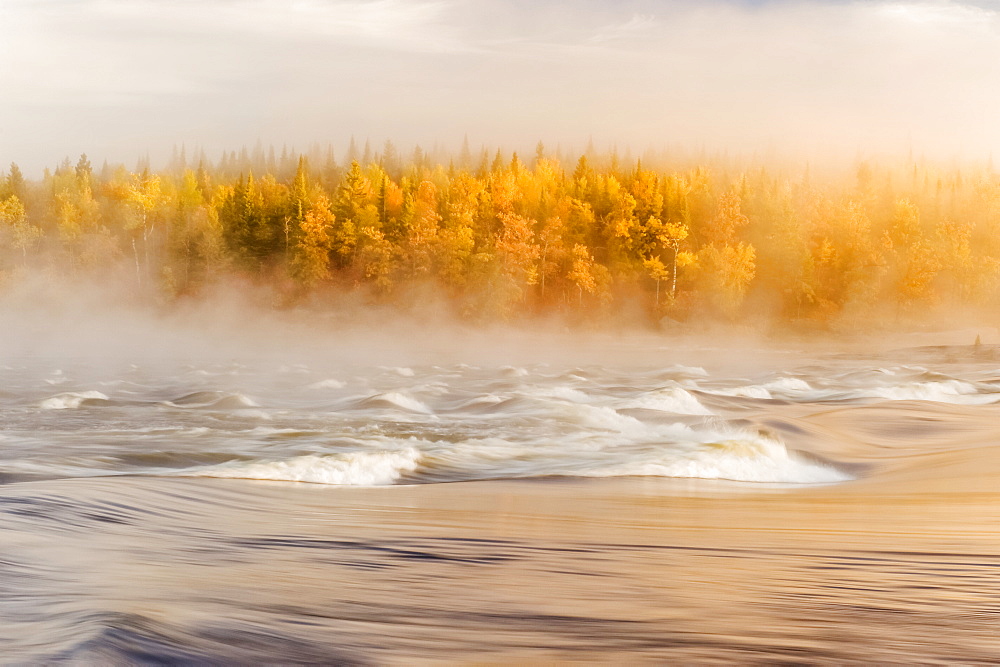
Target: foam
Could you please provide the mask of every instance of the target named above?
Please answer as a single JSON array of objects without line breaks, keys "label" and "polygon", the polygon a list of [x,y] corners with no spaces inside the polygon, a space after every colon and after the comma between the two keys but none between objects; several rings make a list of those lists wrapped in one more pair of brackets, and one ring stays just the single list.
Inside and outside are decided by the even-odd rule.
[{"label": "foam", "polygon": [[69,392],[56,395],[42,401],[38,406],[42,409],[48,410],[75,409],[81,407],[85,401],[106,401],[110,399],[104,394],[97,391],[86,391],[82,392]]},{"label": "foam", "polygon": [[554,398],[576,403],[583,403],[587,402],[591,399],[586,393],[574,388],[562,385],[558,385],[553,387],[533,388],[523,392],[523,395],[531,397]]},{"label": "foam", "polygon": [[814,391],[813,387],[801,379],[792,377],[783,377],[762,384],[746,385],[733,388],[706,390],[716,395],[769,400],[774,399],[775,395],[793,399],[803,397],[803,395]]},{"label": "foam", "polygon": [[487,394],[478,396],[467,401],[459,406],[461,408],[482,405],[495,405],[509,399],[509,397],[492,394]]},{"label": "foam", "polygon": [[627,407],[650,409],[677,414],[694,415],[710,415],[714,414],[697,400],[691,393],[680,387],[670,387],[647,393],[631,402]]},{"label": "foam", "polygon": [[309,385],[308,388],[313,389],[339,389],[346,386],[345,382],[335,379],[326,379]]},{"label": "foam", "polygon": [[366,406],[384,404],[396,409],[411,412],[426,414],[432,414],[433,410],[424,403],[408,394],[401,392],[393,391],[373,395],[361,402]]},{"label": "foam", "polygon": [[261,406],[248,396],[239,393],[235,393],[223,397],[205,407],[216,409],[231,409],[254,408]]},{"label": "foam", "polygon": [[805,381],[798,378],[790,377],[783,377],[764,384],[763,388],[773,393],[775,392],[789,394],[804,393],[813,391],[813,388]]},{"label": "foam", "polygon": [[911,383],[889,387],[871,388],[862,393],[867,397],[881,398],[889,400],[920,400],[947,403],[978,404],[1000,401],[1000,394],[980,394],[973,384],[957,380],[921,382]]},{"label": "foam", "polygon": [[395,484],[404,474],[414,472],[417,468],[422,454],[415,447],[400,450],[361,451],[335,454],[299,456],[284,460],[231,463],[199,469],[184,471],[181,475],[188,476],[284,481],[351,486],[385,486]]},{"label": "foam", "polygon": [[745,482],[795,484],[827,484],[847,481],[853,479],[847,473],[828,465],[810,461],[791,455],[782,443],[760,436],[745,435],[737,437],[709,441],[685,448],[668,448],[658,455],[636,457],[636,460],[578,471],[577,475],[595,477],[648,476],[680,478],[720,479]]},{"label": "foam", "polygon": [[626,433],[647,432],[648,428],[641,422],[633,417],[621,414],[613,408],[606,406],[594,406],[582,404],[567,404],[566,409],[573,420],[583,427]]},{"label": "foam", "polygon": [[748,385],[730,389],[718,390],[711,390],[710,393],[717,395],[743,398],[760,399],[765,399],[769,400],[773,398],[772,394],[768,389],[761,385]]},{"label": "foam", "polygon": [[228,393],[213,391],[204,391],[189,394],[171,401],[166,401],[164,405],[180,408],[219,409],[233,409],[256,408],[261,406],[248,396],[240,393]]}]

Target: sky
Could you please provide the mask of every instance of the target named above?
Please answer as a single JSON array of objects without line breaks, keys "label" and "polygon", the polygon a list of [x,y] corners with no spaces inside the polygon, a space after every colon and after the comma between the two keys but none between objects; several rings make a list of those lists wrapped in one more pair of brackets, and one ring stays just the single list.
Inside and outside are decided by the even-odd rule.
[{"label": "sky", "polygon": [[29,173],[85,152],[96,165],[104,160],[130,162],[148,152],[154,161],[166,159],[174,145],[216,152],[257,144],[303,148],[316,143],[344,149],[352,136],[377,148],[388,138],[401,147],[439,143],[457,150],[466,135],[472,144],[530,149],[541,139],[546,145],[648,148],[670,146],[731,152],[855,156],[860,153],[915,153],[941,158],[986,158],[1000,147],[1000,1],[921,0],[864,2],[801,0],[0,0],[0,166],[15,161]]}]

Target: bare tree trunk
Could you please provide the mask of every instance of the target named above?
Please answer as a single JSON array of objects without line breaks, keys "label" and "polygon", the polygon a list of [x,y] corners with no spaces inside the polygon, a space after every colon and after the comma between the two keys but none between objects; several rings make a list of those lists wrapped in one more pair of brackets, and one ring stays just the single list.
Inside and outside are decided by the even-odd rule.
[{"label": "bare tree trunk", "polygon": [[541,297],[544,302],[545,294],[545,288],[546,266],[547,243],[543,246],[541,266],[541,278],[540,276],[541,284],[540,283],[541,290]]},{"label": "bare tree trunk", "polygon": [[678,248],[675,244],[672,249],[673,251],[671,266],[671,299],[675,298],[676,294],[677,270],[677,262]]},{"label": "bare tree trunk", "polygon": [[284,226],[285,244],[284,255],[285,263],[287,264],[289,260],[290,219],[289,216],[284,216]]},{"label": "bare tree trunk", "polygon": [[143,228],[143,262],[145,266],[145,272],[148,278],[149,272],[150,265],[149,254],[149,238],[153,232],[153,226],[147,227],[147,221],[144,213]]},{"label": "bare tree trunk", "polygon": [[138,251],[136,245],[134,236],[132,240],[132,245],[135,265],[137,281],[137,285],[141,287],[142,284],[140,264]]}]

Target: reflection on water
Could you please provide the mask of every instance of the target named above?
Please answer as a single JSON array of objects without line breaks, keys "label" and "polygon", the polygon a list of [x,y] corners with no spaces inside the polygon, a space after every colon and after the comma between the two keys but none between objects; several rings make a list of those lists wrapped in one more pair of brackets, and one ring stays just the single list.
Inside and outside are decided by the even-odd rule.
[{"label": "reflection on water", "polygon": [[473,661],[642,659],[811,662],[992,661],[1000,651],[1000,449],[1000,373],[997,362],[952,350],[947,357],[925,349],[879,358],[787,359],[780,369],[736,373],[706,364],[678,366],[493,367],[449,366],[315,368],[258,363],[141,365],[109,370],[78,362],[31,362],[5,369],[0,459],[0,624],[0,647],[9,662],[404,662],[414,659]]}]

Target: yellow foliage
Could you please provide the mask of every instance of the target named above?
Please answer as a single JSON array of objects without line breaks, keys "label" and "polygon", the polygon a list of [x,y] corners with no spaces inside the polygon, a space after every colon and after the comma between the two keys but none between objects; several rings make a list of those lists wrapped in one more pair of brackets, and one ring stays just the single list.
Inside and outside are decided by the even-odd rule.
[{"label": "yellow foliage", "polygon": [[291,261],[291,271],[294,278],[301,284],[308,287],[330,277],[330,260],[329,253],[332,246],[330,231],[336,218],[329,209],[329,201],[323,198],[307,211],[300,225],[300,237]]},{"label": "yellow foliage", "polygon": [[572,250],[572,264],[569,272],[567,276],[570,281],[577,286],[581,293],[585,292],[591,294],[595,292],[597,288],[597,283],[593,273],[594,261],[593,257],[585,246],[579,244],[575,244]]}]

